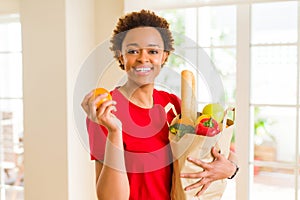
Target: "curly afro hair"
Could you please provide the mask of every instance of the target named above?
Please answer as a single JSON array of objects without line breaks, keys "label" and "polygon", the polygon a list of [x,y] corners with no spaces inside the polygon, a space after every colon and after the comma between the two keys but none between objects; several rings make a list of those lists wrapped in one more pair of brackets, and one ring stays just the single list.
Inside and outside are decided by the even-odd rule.
[{"label": "curly afro hair", "polygon": [[119,52],[121,51],[122,47],[122,43],[126,35],[127,31],[128,31],[135,28],[142,27],[153,27],[157,29],[161,35],[164,42],[164,51],[168,52],[169,53],[174,50],[173,44],[174,42],[171,31],[169,29],[169,24],[166,19],[163,18],[158,16],[153,12],[148,10],[142,10],[138,12],[132,12],[120,18],[113,32],[113,33],[112,37],[110,41],[112,45],[110,48],[114,53],[114,57],[119,61],[119,64],[120,68],[124,70],[124,65],[120,62],[118,58],[119,56]]}]

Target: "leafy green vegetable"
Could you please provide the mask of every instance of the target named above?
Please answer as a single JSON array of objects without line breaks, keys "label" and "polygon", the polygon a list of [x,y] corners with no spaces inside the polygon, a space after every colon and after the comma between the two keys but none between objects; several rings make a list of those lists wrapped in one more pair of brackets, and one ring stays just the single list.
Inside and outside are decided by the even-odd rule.
[{"label": "leafy green vegetable", "polygon": [[180,137],[181,137],[185,134],[187,133],[191,133],[194,134],[195,132],[195,130],[193,126],[189,125],[182,124],[178,123],[176,123],[174,124],[169,127],[169,131],[174,134]]}]

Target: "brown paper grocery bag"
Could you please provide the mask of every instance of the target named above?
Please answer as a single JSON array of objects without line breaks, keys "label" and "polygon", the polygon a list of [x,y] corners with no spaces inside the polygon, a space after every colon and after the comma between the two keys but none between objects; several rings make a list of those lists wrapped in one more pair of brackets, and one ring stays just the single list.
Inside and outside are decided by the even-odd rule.
[{"label": "brown paper grocery bag", "polygon": [[199,197],[195,197],[196,193],[201,189],[199,188],[187,191],[183,191],[185,187],[192,184],[196,182],[196,179],[181,178],[180,173],[200,172],[202,168],[188,161],[187,158],[189,156],[200,159],[205,162],[212,162],[214,158],[211,153],[211,150],[213,146],[221,150],[221,154],[228,158],[230,150],[230,145],[233,132],[233,121],[226,119],[228,127],[224,128],[222,132],[213,137],[210,137],[193,134],[185,134],[183,137],[179,138],[175,135],[171,133],[169,135],[170,143],[173,155],[174,160],[173,167],[172,188],[171,195],[172,200],[190,200],[194,199],[207,200],[220,200],[224,191],[226,187],[226,179],[220,180],[213,182],[205,192]]}]

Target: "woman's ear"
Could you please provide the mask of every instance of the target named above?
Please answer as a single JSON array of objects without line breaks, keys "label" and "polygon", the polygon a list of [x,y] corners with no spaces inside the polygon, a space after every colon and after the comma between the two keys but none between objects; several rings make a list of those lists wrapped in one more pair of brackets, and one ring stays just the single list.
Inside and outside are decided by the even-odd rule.
[{"label": "woman's ear", "polygon": [[124,59],[122,55],[118,57],[119,61],[123,66],[124,64]]},{"label": "woman's ear", "polygon": [[124,65],[124,59],[122,54],[120,50],[119,49],[116,53],[118,59],[121,64]]},{"label": "woman's ear", "polygon": [[167,61],[170,54],[170,52],[164,51],[162,59],[162,65],[165,64],[166,60]]}]

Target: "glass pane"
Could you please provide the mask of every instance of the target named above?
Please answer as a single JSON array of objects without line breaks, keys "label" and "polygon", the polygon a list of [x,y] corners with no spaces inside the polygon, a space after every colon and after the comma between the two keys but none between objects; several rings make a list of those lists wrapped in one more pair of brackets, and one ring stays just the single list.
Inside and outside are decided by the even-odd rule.
[{"label": "glass pane", "polygon": [[217,69],[222,79],[224,88],[225,90],[225,102],[229,102],[234,104],[235,100],[236,80],[235,75],[236,77],[236,50],[233,48],[218,48],[214,49],[210,49],[210,57],[212,61]]},{"label": "glass pane", "polygon": [[297,42],[297,9],[298,5],[296,1],[292,2],[267,3],[263,4],[256,4],[252,6],[252,36],[251,40],[252,44],[262,43],[260,44],[269,43],[284,43]]},{"label": "glass pane", "polygon": [[[206,103],[211,102],[215,99],[216,95],[216,93],[220,93],[217,91],[213,89],[218,89],[217,85],[216,87],[217,82],[212,82],[217,78],[222,81],[222,76],[218,71],[213,60],[211,59],[209,54],[207,53],[210,53],[210,49],[198,48],[198,50],[196,49],[186,49],[186,56],[193,64],[194,69],[196,69],[197,75],[196,80],[197,78],[197,99],[200,104],[202,103]],[[222,84],[219,88],[223,89],[224,87],[223,82],[218,83]],[[213,74],[209,74],[208,71],[214,72]],[[207,68],[212,69],[210,70],[206,70]],[[216,100],[220,101],[220,98]]]},{"label": "glass pane", "polygon": [[0,199],[20,200],[24,199],[23,194],[24,173],[23,156],[24,149],[23,148],[23,109],[22,90],[22,72],[21,37],[21,26],[17,15],[12,15],[10,16],[0,16],[0,76]]},{"label": "glass pane", "polygon": [[273,46],[269,47],[252,47],[251,51],[252,55],[251,60],[251,103],[268,104],[295,104],[297,95],[297,48],[294,46]]},{"label": "glass pane", "polygon": [[287,107],[251,107],[251,119],[253,119],[251,123],[253,128],[254,140],[254,156],[255,160],[263,161],[280,162],[285,162],[294,163],[296,155],[295,156],[296,149],[295,145],[296,135],[296,109]]},{"label": "glass pane", "polygon": [[[207,84],[211,79],[212,78],[207,78],[210,76],[206,76],[202,74],[200,75],[198,82],[198,100],[199,98],[202,105],[201,107],[210,102],[211,104],[212,100],[212,96],[215,91],[214,90],[209,88]],[[227,89],[229,88],[225,88],[225,87],[222,74],[219,72],[214,60],[211,59],[212,54],[213,50],[210,48],[201,48],[202,53],[208,56],[207,60],[208,59],[210,63],[208,63],[204,67],[209,66],[213,67],[217,74],[215,75],[217,76],[221,79],[222,89],[224,89],[224,93],[225,95],[224,100],[225,98],[225,103],[229,103],[227,101],[226,95],[228,94]]]},{"label": "glass pane", "polygon": [[[15,186],[23,186],[23,174],[24,170],[23,159],[23,151],[24,153],[23,144],[23,103],[21,99],[19,100],[0,100],[0,155],[0,186],[8,185]],[[6,191],[7,196],[9,191]],[[2,189],[2,194],[4,192]]]},{"label": "glass pane", "polygon": [[202,47],[216,46],[223,45],[236,45],[236,6],[219,6],[217,7],[203,7],[199,8],[198,25],[199,26],[198,31],[199,45]]},{"label": "glass pane", "polygon": [[13,188],[6,189],[5,192],[6,200],[24,200],[24,189],[20,187],[11,187]]},{"label": "glass pane", "polygon": [[21,24],[18,22],[14,23],[0,23],[0,52],[20,52],[21,50],[21,28]]},{"label": "glass pane", "polygon": [[180,52],[180,54],[171,54],[169,58],[168,57],[168,61],[162,69],[160,74],[159,75],[156,79],[155,86],[157,89],[165,90],[173,93],[180,97],[181,93],[180,84],[181,86],[181,71],[185,69],[188,69],[194,72],[195,76],[196,74],[195,66],[190,62],[188,62],[189,57],[188,59],[186,56],[187,55],[189,51],[187,50],[185,51]]},{"label": "glass pane", "polygon": [[177,45],[182,42],[182,38],[179,37],[183,35],[196,43],[196,35],[197,31],[196,20],[196,9],[194,8],[189,8],[185,9],[167,10],[156,12],[161,16],[165,18],[170,24],[170,30],[176,34],[172,35],[174,36],[174,43]]},{"label": "glass pane", "polygon": [[[277,200],[286,199],[291,200],[295,199],[295,176],[292,169],[286,170],[288,169],[284,169],[272,168],[270,167],[268,172],[261,172],[255,175],[253,179],[253,184],[251,194],[251,200],[261,200],[272,199]],[[259,167],[258,166],[254,166],[254,169]]]},{"label": "glass pane", "polygon": [[171,55],[166,64],[159,75],[156,80],[156,88],[164,89],[163,87],[168,90],[174,91],[174,93],[180,96],[180,89],[181,71],[185,69],[189,69],[194,73],[197,83],[197,92],[198,96],[197,100],[199,103],[208,102],[212,102],[212,92],[209,87],[208,82],[211,79],[205,79],[203,72],[199,69],[197,64],[200,59],[204,62],[210,65],[201,65],[207,67],[213,67],[207,54],[203,49],[197,49],[187,48],[183,50],[185,51],[177,52],[180,54],[171,54]]},{"label": "glass pane", "polygon": [[0,54],[0,98],[6,97],[13,98],[21,98],[22,96],[22,57],[21,53],[12,53],[10,54]]}]

